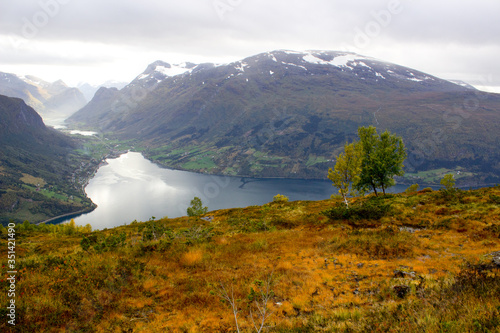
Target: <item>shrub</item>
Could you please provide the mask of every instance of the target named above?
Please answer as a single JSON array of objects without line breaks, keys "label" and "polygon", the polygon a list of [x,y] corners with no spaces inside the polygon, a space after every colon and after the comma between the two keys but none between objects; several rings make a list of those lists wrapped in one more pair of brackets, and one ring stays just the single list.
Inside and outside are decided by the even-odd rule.
[{"label": "shrub", "polygon": [[175,237],[183,239],[184,243],[187,245],[191,245],[197,243],[210,242],[214,236],[213,227],[205,228],[201,226],[194,226],[194,227],[187,229],[182,230],[176,233]]},{"label": "shrub", "polygon": [[381,200],[375,199],[377,198],[373,198],[363,202],[359,204],[353,204],[348,207],[344,203],[339,203],[332,208],[322,213],[332,220],[341,220],[345,219],[356,220],[363,219],[374,220],[378,220],[385,216],[390,210],[390,203],[386,203]]},{"label": "shrub", "polygon": [[88,252],[91,246],[92,246],[97,253],[107,252],[118,247],[122,247],[125,245],[126,235],[123,231],[121,234],[112,234],[106,237],[99,240],[96,234],[91,234],[87,236],[89,237],[83,236],[80,244],[83,250]]},{"label": "shrub", "polygon": [[414,184],[410,186],[405,190],[405,193],[409,194],[417,192],[419,188],[419,185],[418,184]]},{"label": "shrub", "polygon": [[410,234],[405,232],[400,232],[396,227],[387,227],[379,229],[355,229],[351,231],[347,237],[340,237],[333,239],[329,248],[334,252],[340,251],[360,255],[368,255],[377,258],[391,258],[403,256],[412,257],[414,248],[418,247],[418,240]]},{"label": "shrub", "polygon": [[455,283],[451,286],[452,291],[460,293],[465,293],[469,292],[478,297],[486,297],[500,294],[500,271],[498,266],[493,263],[480,263],[476,264],[466,263],[465,268],[461,270],[455,279]]},{"label": "shrub", "polygon": [[284,203],[289,201],[289,198],[287,196],[279,194],[278,194],[273,197],[273,202],[278,203]]},{"label": "shrub", "polygon": [[494,195],[495,194],[491,194],[490,193],[489,198],[492,203],[499,204],[500,206],[500,196]]},{"label": "shrub", "polygon": [[144,226],[139,227],[139,231],[142,231],[142,240],[145,241],[153,240],[157,240],[166,234],[171,234],[171,230],[163,225],[164,224],[158,223],[152,218],[147,222],[143,225]]},{"label": "shrub", "polygon": [[271,227],[268,222],[262,219],[252,219],[244,217],[239,218],[228,218],[227,223],[235,228],[239,231],[244,232],[255,232],[268,231]]}]

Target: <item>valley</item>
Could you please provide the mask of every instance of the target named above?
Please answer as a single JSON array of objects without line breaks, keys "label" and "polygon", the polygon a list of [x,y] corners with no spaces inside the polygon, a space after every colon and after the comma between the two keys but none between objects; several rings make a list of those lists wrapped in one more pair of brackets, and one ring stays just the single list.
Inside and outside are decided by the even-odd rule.
[{"label": "valley", "polygon": [[38,223],[62,215],[78,212],[88,212],[94,209],[95,205],[87,198],[84,188],[104,158],[118,154],[119,145],[114,143],[90,138],[70,136],[65,135],[56,130],[46,127],[41,118],[34,110],[19,99],[0,96],[0,164],[1,171],[0,194],[0,221],[2,225],[6,225],[11,221],[21,223],[26,220],[32,223]]},{"label": "valley", "polygon": [[[44,117],[57,114],[64,118],[69,116],[61,130],[71,133],[67,128],[96,132],[93,136],[71,135],[71,139],[65,139],[52,130],[42,129],[41,119],[33,120],[25,127],[31,134],[23,137],[19,128],[17,132],[7,131],[3,135],[2,181],[2,224],[10,220],[38,222],[74,211],[91,210],[94,206],[85,195],[84,188],[102,160],[130,150],[138,152],[157,164],[170,168],[207,174],[263,178],[325,179],[328,168],[333,166],[344,144],[355,139],[357,127],[369,125],[401,135],[408,150],[404,176],[396,179],[401,184],[437,185],[445,174],[454,173],[458,186],[471,187],[492,185],[500,181],[499,135],[496,126],[500,121],[500,95],[482,92],[462,83],[456,84],[416,70],[349,52],[319,51],[303,52],[279,50],[260,54],[227,64],[185,63],[174,65],[157,60],[127,85],[116,82],[99,86],[81,85],[87,96],[94,94],[89,103],[83,106],[81,93],[59,81],[50,83],[32,76],[0,75],[0,91],[25,99]],[[11,128],[19,127],[18,120],[11,117],[4,121]],[[64,112],[54,106],[56,99],[65,105]]]},{"label": "valley", "polygon": [[[112,139],[134,140],[135,149],[154,161],[171,168],[216,174],[262,177],[281,177],[321,180],[346,141],[352,141],[359,126],[373,125],[382,130],[387,129],[402,136],[408,149],[407,172],[413,174],[442,168],[456,172],[463,170],[459,180],[463,185],[494,184],[499,180],[498,130],[500,97],[446,81],[412,69],[351,53],[327,51],[300,52],[279,50],[260,54],[229,64],[202,64],[186,63],[174,65],[159,61],[151,64],[146,71],[121,90],[101,88],[87,105],[67,120],[70,125],[82,129],[95,130]],[[433,182],[424,177],[422,182]]]},{"label": "valley", "polygon": [[233,333],[422,333],[500,333],[500,19],[500,1],[330,1],[241,1],[30,0],[2,2],[0,14],[0,263],[3,272],[0,278],[0,332]]}]

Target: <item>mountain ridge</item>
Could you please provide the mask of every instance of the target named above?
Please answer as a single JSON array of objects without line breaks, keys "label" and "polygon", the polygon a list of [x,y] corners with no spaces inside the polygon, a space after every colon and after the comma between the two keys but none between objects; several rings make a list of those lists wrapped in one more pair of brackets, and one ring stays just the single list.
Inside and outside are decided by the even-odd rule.
[{"label": "mountain ridge", "polygon": [[57,119],[65,119],[88,103],[80,89],[73,87],[68,87],[61,79],[50,83],[32,75],[22,76],[18,76],[14,74],[4,73],[0,72],[0,94],[11,97],[23,99],[28,105],[32,107],[48,122],[52,124]]},{"label": "mountain ridge", "polygon": [[[136,140],[149,158],[171,167],[213,173],[266,177],[321,178],[345,142],[356,138],[356,131],[359,126],[373,125],[402,135],[411,153],[425,158],[410,166],[412,171],[444,167],[465,167],[480,172],[485,171],[486,159],[498,161],[497,145],[498,135],[494,133],[491,120],[499,120],[498,107],[500,100],[497,94],[483,94],[480,100],[476,91],[416,70],[348,52],[326,51],[311,51],[303,52],[278,50],[259,54],[227,64],[186,64],[173,65],[156,61],[122,90],[110,92],[107,100],[95,100],[68,119],[70,124],[87,126],[121,139]],[[478,105],[473,116],[456,120],[456,115],[446,114],[447,110],[463,109],[465,102],[478,100]],[[418,148],[421,142],[434,137],[437,130],[448,134],[433,140],[433,149]],[[494,172],[482,178],[498,179],[500,167],[495,166]],[[170,75],[166,69],[177,70],[176,75]],[[183,150],[182,154],[171,153]]]},{"label": "mountain ridge", "polygon": [[52,128],[46,127],[40,115],[21,99],[0,95],[0,173],[2,177],[0,184],[0,223],[7,224],[10,220],[21,222],[25,219],[33,223],[42,221],[55,216],[88,209],[92,206],[90,201],[83,192],[78,181],[80,176],[77,169],[83,169],[86,159],[75,155],[75,150],[79,147],[76,141]]}]

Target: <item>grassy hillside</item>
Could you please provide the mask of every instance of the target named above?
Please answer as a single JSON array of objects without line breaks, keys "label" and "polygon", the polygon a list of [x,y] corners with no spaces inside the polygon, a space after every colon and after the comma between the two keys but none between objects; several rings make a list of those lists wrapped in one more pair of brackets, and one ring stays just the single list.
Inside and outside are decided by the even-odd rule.
[{"label": "grassy hillside", "polygon": [[83,191],[82,186],[99,162],[74,151],[79,147],[80,142],[46,126],[39,115],[21,99],[0,96],[0,224],[7,225],[11,219],[18,223],[27,220],[34,222],[39,222],[56,216],[84,210],[92,209],[92,204]]},{"label": "grassy hillside", "polygon": [[[257,305],[266,310],[265,331],[276,332],[500,332],[500,186],[478,190],[449,192],[425,190],[376,198],[372,196],[353,199],[349,213],[344,210],[340,199],[320,201],[274,202],[261,206],[213,211],[200,218],[187,217],[136,222],[112,229],[93,232],[73,225],[57,226],[18,226],[16,230],[17,280],[16,285],[17,325],[15,330],[2,321],[0,327],[3,332],[237,332],[231,303],[237,307],[237,318],[240,332],[254,332],[251,315],[257,325],[261,317]],[[3,276],[0,303],[7,304],[6,284]],[[0,246],[8,248],[4,228]],[[2,306],[1,317],[6,318],[6,309]],[[6,256],[2,256],[2,267],[7,264]]]}]

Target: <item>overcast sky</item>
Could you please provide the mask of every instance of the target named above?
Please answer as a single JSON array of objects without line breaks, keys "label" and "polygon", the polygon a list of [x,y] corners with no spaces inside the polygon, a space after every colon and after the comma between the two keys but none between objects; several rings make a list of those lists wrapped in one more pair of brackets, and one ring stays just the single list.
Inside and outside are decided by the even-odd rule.
[{"label": "overcast sky", "polygon": [[130,81],[156,59],[176,63],[185,61],[222,63],[234,61],[262,52],[280,49],[299,50],[346,50],[413,68],[447,79],[457,79],[500,92],[500,1],[496,0],[307,0],[34,0],[0,0],[0,71],[23,75],[32,74],[49,81],[60,79],[73,86],[82,81],[98,84],[108,80]]}]

